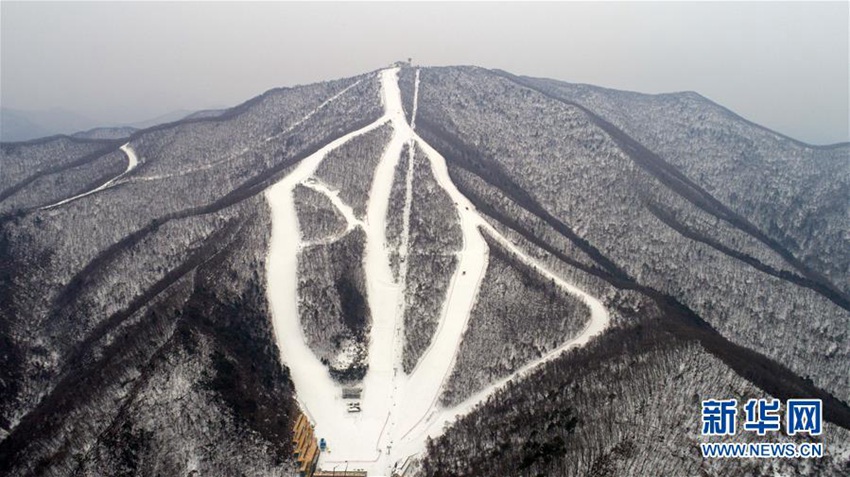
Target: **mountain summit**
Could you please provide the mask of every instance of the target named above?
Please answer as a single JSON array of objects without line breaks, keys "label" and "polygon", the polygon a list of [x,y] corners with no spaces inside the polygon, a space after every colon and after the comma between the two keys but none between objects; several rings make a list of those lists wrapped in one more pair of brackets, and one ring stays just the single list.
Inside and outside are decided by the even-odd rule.
[{"label": "mountain summit", "polygon": [[[236,107],[138,131],[118,140],[62,136],[2,145],[0,185],[0,470],[7,475],[291,475],[305,417],[322,445],[314,464],[326,471],[361,469],[371,475],[593,475],[804,473],[811,461],[705,460],[700,455],[700,401],[717,398],[815,398],[823,400],[825,456],[813,464],[819,474],[841,475],[850,463],[850,213],[850,144],[812,147],[756,125],[694,93],[643,95],[471,67],[421,68],[401,65],[351,78],[267,92]],[[804,436],[770,435],[771,442],[803,442]]]}]

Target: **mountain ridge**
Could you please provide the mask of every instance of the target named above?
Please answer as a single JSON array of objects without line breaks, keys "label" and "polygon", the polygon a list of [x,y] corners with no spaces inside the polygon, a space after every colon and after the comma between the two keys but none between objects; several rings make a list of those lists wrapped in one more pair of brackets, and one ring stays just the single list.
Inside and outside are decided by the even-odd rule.
[{"label": "mountain ridge", "polygon": [[[318,417],[326,436],[337,432],[318,413],[295,363],[274,358],[287,350],[282,339],[296,339],[299,332],[280,335],[278,311],[270,310],[266,296],[275,259],[266,253],[277,238],[251,237],[246,230],[273,230],[280,217],[268,209],[269,190],[303,184],[318,195],[300,195],[291,203],[296,213],[327,195],[332,207],[356,205],[373,220],[345,225],[367,231],[364,248],[343,251],[348,260],[372,261],[386,253],[388,282],[398,287],[401,307],[416,306],[419,318],[392,318],[374,291],[375,268],[295,270],[298,280],[308,280],[315,291],[364,280],[371,335],[395,336],[400,387],[424,385],[422,370],[406,363],[401,367],[402,351],[423,339],[444,343],[445,317],[408,336],[404,320],[442,315],[448,311],[469,322],[468,330],[486,330],[483,341],[468,334],[464,323],[447,373],[455,368],[480,383],[498,382],[524,370],[556,369],[577,356],[575,352],[559,354],[568,335],[511,324],[517,313],[495,293],[484,303],[450,292],[438,300],[413,300],[425,281],[473,279],[500,265],[487,259],[489,248],[503,245],[526,260],[524,273],[553,277],[560,286],[583,290],[611,314],[612,333],[639,333],[642,328],[692,344],[720,359],[710,363],[724,381],[729,372],[779,398],[817,395],[825,400],[825,418],[850,429],[847,379],[840,377],[848,348],[840,330],[848,323],[846,293],[819,274],[819,262],[801,262],[799,249],[820,257],[840,243],[841,222],[811,222],[826,244],[790,249],[749,221],[761,217],[773,220],[774,209],[734,210],[683,170],[588,108],[512,81],[511,76],[480,68],[411,68],[410,66],[293,88],[274,88],[212,118],[194,118],[136,131],[128,140],[67,143],[79,156],[35,172],[21,165],[19,175],[0,191],[0,241],[6,266],[0,279],[0,295],[10,304],[0,316],[0,333],[14,351],[3,358],[4,381],[19,390],[5,396],[0,454],[16,474],[73,467],[90,470],[95,456],[74,449],[99,445],[98,455],[108,456],[129,439],[117,435],[108,442],[75,421],[63,421],[74,433],[72,439],[46,423],[61,419],[51,401],[71,394],[70,415],[104,415],[90,420],[95,428],[102,418],[128,425],[127,436],[147,436],[133,445],[154,461],[152,443],[175,438],[168,429],[150,429],[121,410],[154,402],[160,391],[144,383],[164,379],[163,369],[141,384],[141,392],[123,396],[108,379],[97,386],[113,392],[120,409],[88,407],[86,393],[75,394],[80,374],[114,366],[117,356],[106,354],[103,362],[88,358],[126,332],[153,304],[206,269],[206,285],[191,292],[203,307],[219,310],[216,319],[228,324],[201,333],[196,305],[174,301],[173,315],[140,320],[139,333],[156,336],[159,328],[183,330],[186,348],[170,348],[164,355],[197,374],[179,378],[209,392],[209,409],[229,426],[248,430],[265,444],[247,446],[271,466],[285,466],[286,442],[277,442],[298,406]],[[509,290],[504,296],[532,297],[545,282],[506,273],[477,282],[471,290]],[[47,164],[38,150],[62,139],[3,144],[3,164]],[[469,359],[501,329],[514,330],[494,346],[504,362],[484,373]],[[433,232],[454,224],[463,228],[464,248],[454,252]],[[89,195],[86,184],[98,184],[96,161],[108,161],[117,171],[105,188]],[[318,183],[307,165],[323,163],[333,150],[342,175],[318,175]],[[473,271],[434,254],[486,254]],[[275,398],[284,403],[272,429],[254,420]],[[394,134],[369,137],[362,146],[346,150],[351,137],[366,138],[363,131],[389,124]],[[360,319],[346,292],[331,300],[343,309],[340,320]],[[390,250],[379,237],[388,237],[394,219],[406,237]],[[372,380],[387,363],[373,360],[363,376],[330,379]],[[244,386],[256,371],[272,376],[263,389]],[[411,186],[414,170],[433,181],[424,192]],[[388,436],[409,423],[388,413]],[[522,472],[561,461],[529,458]],[[439,451],[417,440],[424,449],[415,453],[425,463]],[[230,465],[209,453],[202,460],[222,471]],[[235,346],[244,342],[247,329],[263,351]],[[63,183],[63,174],[87,178],[82,187]],[[33,451],[39,456],[40,471],[21,460]],[[201,440],[193,431],[177,440],[190,447]],[[773,328],[752,328],[753,315],[763,316]],[[181,456],[161,456],[170,468],[179,469]],[[763,201],[761,189],[732,191]],[[391,197],[408,197],[412,204],[395,209]],[[834,201],[836,194],[814,181],[819,194]],[[307,296],[293,291],[296,306],[310,306]],[[565,433],[557,445],[569,452],[573,443]],[[133,341],[132,349],[147,356],[144,340]],[[704,142],[724,151],[725,143],[706,136]],[[320,229],[334,214],[314,215]],[[420,262],[406,263],[411,243]],[[477,417],[492,411],[483,403],[472,412]],[[841,276],[841,255],[828,276]],[[112,221],[114,230],[99,230],[100,220]],[[782,221],[775,228],[784,234],[794,224]],[[436,432],[433,414],[423,436]],[[649,361],[652,369],[667,369],[664,361]],[[86,143],[108,146],[88,154]],[[450,202],[435,199],[435,191],[449,194]],[[234,257],[248,253],[252,259],[242,265]],[[594,432],[581,418],[575,429]],[[276,457],[255,449],[278,448]],[[488,313],[474,313],[474,306],[491,307]],[[398,330],[380,329],[398,319]],[[798,315],[819,317],[807,325]],[[345,456],[343,441],[330,439]],[[377,450],[380,459],[389,459],[390,451]],[[775,332],[785,341],[760,337]],[[240,325],[241,309],[252,310]]]},{"label": "mountain ridge", "polygon": [[[624,90],[594,85],[589,83],[575,83],[564,80],[523,75],[518,77],[526,80],[556,82],[579,88],[585,88],[619,94],[625,94],[658,98],[682,96],[691,96],[703,101],[725,112],[735,119],[743,121],[752,126],[784,139],[792,141],[801,146],[814,149],[832,149],[850,146],[850,141],[842,141],[824,144],[815,144],[806,142],[787,134],[782,133],[748,119],[743,115],[720,103],[694,90],[686,90],[656,93],[647,93],[631,90]],[[498,69],[491,70],[498,73],[504,73],[510,76],[517,76],[506,71]]]}]

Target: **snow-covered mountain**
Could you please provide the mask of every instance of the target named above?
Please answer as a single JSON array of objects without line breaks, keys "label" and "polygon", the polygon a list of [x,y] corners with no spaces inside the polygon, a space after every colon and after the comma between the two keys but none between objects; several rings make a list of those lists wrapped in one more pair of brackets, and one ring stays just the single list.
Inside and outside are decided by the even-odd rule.
[{"label": "snow-covered mountain", "polygon": [[[293,420],[304,412],[328,446],[318,459],[320,469],[365,469],[372,475],[603,475],[783,473],[844,475],[850,466],[850,144],[816,148],[758,127],[694,93],[642,95],[470,67],[424,68],[399,66],[331,82],[272,90],[234,108],[142,130],[118,140],[63,137],[2,145],[0,184],[0,470],[11,475],[292,475]],[[823,399],[827,456],[816,461],[701,459],[700,400],[811,397]],[[773,441],[801,442],[805,437],[780,434]]]}]

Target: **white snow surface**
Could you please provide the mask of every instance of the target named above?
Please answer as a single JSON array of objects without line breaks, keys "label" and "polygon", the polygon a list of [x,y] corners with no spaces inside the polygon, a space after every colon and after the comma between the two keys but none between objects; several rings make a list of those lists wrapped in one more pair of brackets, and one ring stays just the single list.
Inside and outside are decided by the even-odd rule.
[{"label": "white snow surface", "polygon": [[346,221],[346,229],[340,233],[332,236],[312,241],[302,241],[301,247],[329,244],[339,240],[349,233],[356,227],[365,227],[364,223],[356,217],[352,207],[344,202],[339,197],[339,191],[333,190],[325,183],[315,178],[311,178],[301,183],[303,185],[325,195],[340,213]]},{"label": "white snow surface", "polygon": [[122,146],[120,148],[127,158],[128,162],[127,168],[121,173],[96,188],[74,196],[40,208],[42,210],[46,210],[57,207],[92,194],[102,191],[113,186],[122,178],[128,174],[138,166],[139,162],[138,158],[134,150],[130,146],[128,142]]},{"label": "white snow surface", "polygon": [[[283,363],[289,367],[299,404],[315,426],[315,435],[326,440],[329,449],[320,456],[319,468],[366,469],[370,475],[388,475],[425,450],[426,438],[441,435],[446,424],[467,413],[510,380],[520,378],[544,362],[550,361],[568,349],[582,345],[608,327],[609,315],[597,299],[551,273],[486,222],[471,203],[451,182],[444,158],[416,134],[404,116],[398,82],[398,67],[380,71],[384,115],[371,125],[338,138],[301,162],[293,171],[265,192],[271,209],[272,233],[267,261],[268,294],[275,333]],[[590,322],[578,336],[498,382],[494,383],[455,407],[445,408],[439,404],[439,396],[450,375],[488,263],[488,249],[482,229],[534,269],[586,303],[591,311]],[[349,413],[342,397],[342,385],[333,381],[326,369],[306,343],[298,315],[298,250],[308,245],[301,240],[292,192],[297,184],[303,184],[327,195],[346,218],[348,229],[361,225],[366,233],[364,268],[372,322],[368,353],[368,371],[361,384],[360,413]],[[389,263],[390,251],[385,237],[387,212],[394,171],[405,143],[419,146],[428,157],[434,177],[455,203],[464,240],[433,340],[409,376],[402,369],[405,263],[400,268],[399,281],[394,280]],[[358,221],[336,192],[311,177],[327,153],[352,139],[389,122],[394,132],[375,170],[365,221]],[[407,174],[401,254],[407,255],[409,226],[411,170]],[[417,70],[414,98],[413,125],[420,79]]]}]

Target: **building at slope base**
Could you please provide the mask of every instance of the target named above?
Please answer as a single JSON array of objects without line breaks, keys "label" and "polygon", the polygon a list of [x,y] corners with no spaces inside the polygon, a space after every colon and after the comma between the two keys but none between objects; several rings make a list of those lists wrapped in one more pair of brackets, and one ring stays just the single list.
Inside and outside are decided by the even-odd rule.
[{"label": "building at slope base", "polygon": [[316,467],[320,452],[317,441],[314,435],[313,426],[302,412],[296,420],[293,430],[293,455],[298,465],[299,477],[313,477]]}]

